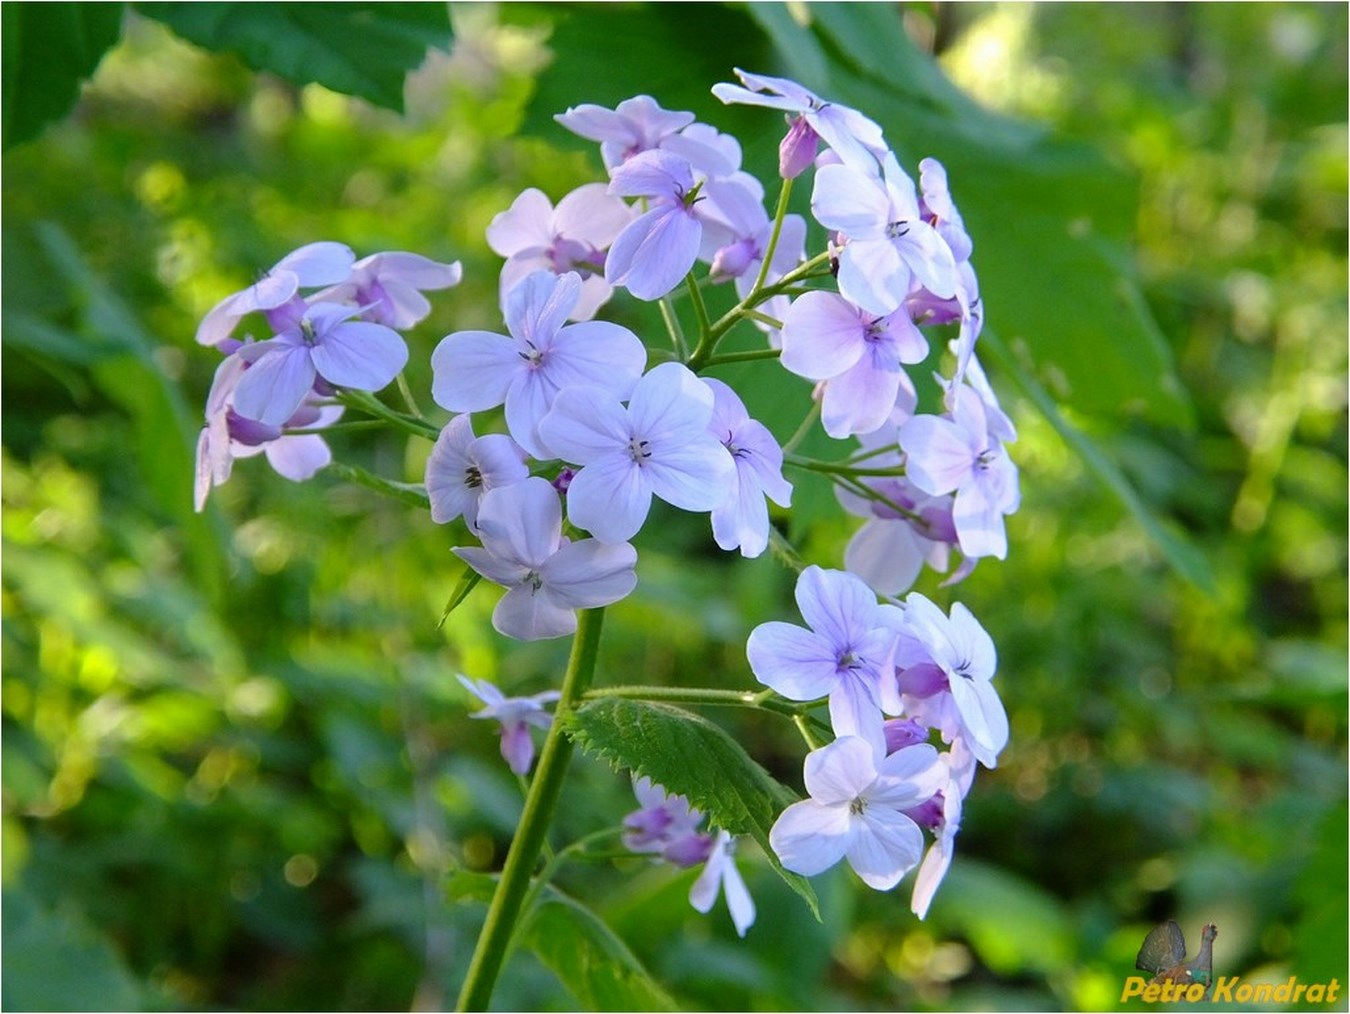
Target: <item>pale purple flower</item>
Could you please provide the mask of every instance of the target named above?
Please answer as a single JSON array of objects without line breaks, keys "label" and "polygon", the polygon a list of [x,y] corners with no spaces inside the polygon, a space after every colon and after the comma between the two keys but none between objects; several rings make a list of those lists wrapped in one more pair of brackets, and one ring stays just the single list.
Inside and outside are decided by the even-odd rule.
[{"label": "pale purple flower", "polygon": [[696,829],[703,819],[703,813],[692,808],[684,796],[667,793],[664,788],[644,776],[633,779],[633,791],[641,807],[623,819],[624,832],[621,840],[625,848],[637,853],[657,853],[679,865],[690,866],[702,861],[702,856],[686,863],[685,841],[691,837],[705,838]]},{"label": "pale purple flower", "polygon": [[639,531],[649,511],[653,495],[683,510],[708,511],[722,504],[735,467],[728,451],[708,429],[714,406],[713,390],[684,366],[670,362],[654,368],[638,380],[626,409],[615,390],[598,387],[573,387],[560,392],[538,431],[554,455],[580,467],[568,488],[568,520],[606,543],[623,542]]},{"label": "pale purple flower", "polygon": [[509,337],[485,331],[460,331],[443,338],[432,354],[434,400],[452,413],[482,411],[505,403],[507,424],[513,438],[536,459],[554,458],[536,430],[561,388],[596,383],[625,398],[639,377],[647,355],[643,344],[630,330],[609,322],[593,321],[564,325],[580,297],[581,281],[574,272],[560,276],[537,270],[509,291],[504,310]]},{"label": "pale purple flower", "polygon": [[[958,737],[966,742],[976,759],[988,768],[996,767],[997,755],[1007,743],[1009,730],[1006,712],[992,681],[998,662],[993,640],[964,605],[954,602],[949,616],[924,596],[914,591],[905,598],[901,633],[894,660],[899,673],[899,685],[908,703],[911,696],[923,703],[923,710],[908,705],[904,712],[940,730],[948,741]],[[943,694],[950,695],[951,709],[935,710]]]},{"label": "pale purple flower", "polygon": [[695,122],[676,133],[665,136],[659,143],[659,148],[684,157],[698,173],[709,179],[721,179],[733,176],[741,168],[742,152],[739,141],[732,135],[720,132],[711,125]]},{"label": "pale purple flower", "polygon": [[808,292],[793,302],[783,322],[781,364],[789,371],[812,380],[823,381],[822,422],[827,433],[836,438],[873,432],[887,423],[906,378],[903,364],[919,363],[928,355],[928,344],[903,307],[881,317],[862,309],[833,292]]},{"label": "pale purple flower", "polygon": [[494,217],[487,230],[488,245],[507,260],[500,275],[500,295],[504,306],[508,291],[535,270],[547,270],[559,275],[574,271],[581,278],[581,293],[569,316],[576,321],[590,320],[611,295],[612,289],[603,276],[606,250],[620,232],[635,216],[625,202],[609,194],[604,183],[591,183],[580,187],[563,197],[555,208],[542,191],[532,188],[523,191],[507,210]]},{"label": "pale purple flower", "polygon": [[726,830],[719,830],[702,871],[691,887],[689,898],[691,905],[699,912],[705,914],[710,911],[719,893],[723,893],[738,936],[743,937],[756,918],[756,908],[734,860],[735,842]]},{"label": "pale purple flower", "polygon": [[940,816],[934,828],[935,839],[926,852],[916,875],[911,898],[911,909],[918,918],[924,919],[937,889],[949,869],[954,853],[955,839],[960,827],[964,796],[973,777],[974,758],[959,739],[950,752],[939,755],[948,770],[948,781],[941,793],[942,804]]},{"label": "pale purple flower", "polygon": [[651,96],[641,95],[620,102],[613,111],[594,104],[582,104],[554,117],[555,121],[579,136],[600,143],[602,159],[606,168],[613,169],[639,153],[657,148],[663,141],[694,122],[693,113],[664,110]]},{"label": "pale purple flower", "polygon": [[473,714],[473,718],[497,720],[501,726],[501,752],[513,773],[523,776],[529,772],[534,756],[534,745],[529,732],[530,726],[548,730],[553,717],[544,710],[544,705],[555,702],[562,696],[559,691],[546,691],[527,697],[507,697],[493,684],[484,680],[473,680],[461,674],[456,677],[466,689],[485,704],[485,708]]},{"label": "pale purple flower", "polygon": [[240,319],[250,313],[274,309],[290,301],[302,287],[315,287],[335,284],[347,279],[356,256],[345,244],[333,242],[317,242],[302,246],[279,261],[256,283],[223,299],[205,315],[197,330],[196,340],[199,344],[215,346],[229,338]]},{"label": "pale purple flower", "polygon": [[891,154],[884,161],[884,178],[877,178],[847,164],[823,166],[816,174],[811,208],[817,220],[827,228],[843,233],[848,239],[839,256],[838,284],[840,293],[851,302],[881,317],[900,308],[916,282],[938,298],[954,298],[957,285],[956,265],[950,249],[937,231],[922,218],[914,185]]},{"label": "pale purple flower", "polygon": [[780,149],[780,174],[787,179],[798,175],[815,155],[814,139],[797,123],[802,120],[813,134],[824,140],[846,162],[875,173],[875,166],[886,146],[881,127],[852,108],[824,100],[790,79],[751,74],[736,68],[736,73],[745,87],[722,82],[712,87],[713,94],[726,104],[744,104],[781,110],[795,115],[788,135]]},{"label": "pale purple flower", "polygon": [[653,300],[666,294],[682,280],[697,260],[703,240],[703,225],[694,209],[697,193],[691,164],[681,156],[666,151],[648,151],[635,156],[611,172],[610,194],[648,198],[650,209],[624,228],[610,248],[605,264],[605,278],[610,285],[625,287],[640,299]]},{"label": "pale purple flower", "polygon": [[533,477],[488,491],[480,501],[477,522],[483,547],[457,547],[452,551],[485,578],[509,589],[493,610],[493,625],[501,634],[526,641],[567,635],[576,631],[575,609],[609,605],[628,595],[636,585],[636,551],[627,543],[605,545],[592,538],[572,543],[561,536],[562,512],[558,494],[546,479]]},{"label": "pale purple flower", "polygon": [[747,657],[755,678],[790,700],[808,701],[828,695],[832,726],[837,735],[863,736],[880,746],[883,714],[900,714],[901,706],[893,668],[896,634],[884,618],[873,592],[855,575],[811,565],[799,574],[794,598],[809,629],[776,620],[758,625],[747,640]]},{"label": "pale purple flower", "polygon": [[242,346],[235,354],[250,365],[234,389],[234,409],[242,417],[271,425],[281,425],[293,415],[319,378],[336,388],[372,391],[381,389],[394,379],[407,362],[408,352],[402,336],[384,325],[351,319],[359,309],[321,301],[307,307],[302,317],[269,340]]},{"label": "pale purple flower", "polygon": [[770,831],[770,843],[785,868],[809,877],[818,874],[845,858],[867,885],[878,890],[889,890],[920,861],[924,837],[915,823],[904,811],[926,800],[942,788],[946,771],[932,746],[914,745],[880,758],[871,743],[854,736],[842,736],[830,744],[808,754],[804,766],[805,785],[810,798],[791,804],[779,817]]},{"label": "pale purple flower", "polygon": [[400,330],[411,328],[429,314],[431,305],[421,292],[445,289],[458,284],[463,276],[460,262],[442,263],[414,253],[392,251],[374,254],[356,262],[346,280],[315,295],[314,301],[344,302],[359,305],[362,318]]},{"label": "pale purple flower", "polygon": [[782,476],[783,453],[780,446],[764,425],[750,418],[742,401],[728,385],[716,379],[704,379],[714,394],[714,406],[710,429],[730,454],[734,463],[736,480],[723,503],[712,511],[711,518],[715,541],[724,550],[739,548],[743,557],[758,557],[768,546],[769,523],[766,496],[782,507],[790,506],[792,487]]},{"label": "pale purple flower", "polygon": [[729,911],[739,935],[743,937],[755,918],[755,906],[734,863],[734,841],[728,832],[721,830],[715,836],[696,830],[704,817],[700,811],[691,808],[686,797],[671,794],[645,776],[634,779],[633,788],[641,807],[624,818],[623,845],[631,851],[659,855],[663,859],[683,868],[705,864],[689,893],[690,904],[703,915],[711,910],[719,892],[725,892]]},{"label": "pale purple flower", "polygon": [[433,522],[444,524],[462,515],[471,531],[476,528],[479,502],[489,490],[524,480],[529,474],[524,450],[506,434],[493,434],[475,438],[469,414],[463,414],[451,419],[438,436],[425,467],[425,481]]},{"label": "pale purple flower", "polygon": [[194,505],[197,512],[202,512],[211,488],[222,485],[231,477],[233,460],[264,454],[274,470],[291,481],[306,481],[332,461],[331,452],[322,437],[313,433],[291,434],[287,429],[315,429],[329,426],[341,417],[344,408],[334,405],[318,405],[306,400],[282,426],[271,426],[243,418],[233,411],[233,390],[249,365],[238,356],[231,355],[220,363],[207,399],[206,423],[201,430],[197,446],[194,488]]},{"label": "pale purple flower", "polygon": [[961,550],[968,557],[1006,557],[1007,541],[1003,517],[1016,510],[1020,502],[1017,470],[1002,443],[989,432],[985,404],[977,391],[965,385],[953,392],[954,407],[951,418],[918,414],[899,428],[899,443],[906,453],[907,477],[921,490],[937,497],[954,491],[953,520]]},{"label": "pale purple flower", "polygon": [[[714,219],[730,236],[717,236],[716,241],[726,240],[711,256],[710,277],[719,282],[735,278],[737,293],[743,298],[749,293],[758,277],[773,231],[773,222],[764,208],[762,193],[731,180],[712,184],[709,190],[710,205],[700,208],[706,219]],[[800,215],[790,214],[784,218],[766,280],[771,282],[796,267],[804,259],[806,224]]]}]

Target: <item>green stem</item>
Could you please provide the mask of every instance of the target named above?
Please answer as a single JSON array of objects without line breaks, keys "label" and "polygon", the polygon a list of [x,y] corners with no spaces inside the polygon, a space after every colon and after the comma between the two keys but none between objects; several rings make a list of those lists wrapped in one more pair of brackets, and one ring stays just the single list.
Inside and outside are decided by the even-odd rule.
[{"label": "green stem", "polygon": [[603,619],[603,609],[581,610],[555,716],[543,746],[518,827],[509,850],[458,1000],[458,1011],[483,1011],[487,1008],[515,926],[560,795],[573,744],[564,732],[567,716],[577,707],[594,676]]},{"label": "green stem", "polygon": [[635,685],[627,685],[587,691],[584,699],[615,698],[715,706],[728,706],[764,709],[792,717],[813,706],[814,702],[796,704],[774,696],[772,691],[742,691],[706,688],[693,688]]},{"label": "green stem", "polygon": [[772,232],[768,245],[764,253],[758,275],[750,294],[754,298],[764,287],[779,240],[788,205],[794,178],[788,177],[783,179],[775,214]]},{"label": "green stem", "polygon": [[693,304],[699,327],[700,343],[710,330],[711,326],[706,305],[698,284],[694,277],[692,271],[685,276],[686,286]]},{"label": "green stem", "polygon": [[810,409],[797,429],[783,446],[785,456],[790,455],[795,449],[806,437],[821,413],[821,406],[819,401],[813,401]]},{"label": "green stem", "polygon": [[658,303],[662,317],[672,342],[676,356],[679,361],[685,361],[688,357],[688,349],[682,326],[669,296],[661,298]]},{"label": "green stem", "polygon": [[711,356],[704,362],[704,366],[710,367],[712,366],[742,362],[775,359],[780,357],[781,351],[777,349],[768,348],[727,353]]},{"label": "green stem", "polygon": [[785,464],[808,470],[843,476],[880,477],[900,477],[906,474],[903,466],[874,467],[859,467],[838,462],[829,462],[793,455],[786,455]]},{"label": "green stem", "polygon": [[414,417],[421,418],[422,414],[409,384],[404,373],[401,370],[396,379],[399,391],[410,414]]},{"label": "green stem", "polygon": [[345,389],[337,394],[337,398],[342,404],[383,420],[411,434],[435,441],[440,433],[439,428],[419,417],[404,414],[391,409],[368,392]]}]

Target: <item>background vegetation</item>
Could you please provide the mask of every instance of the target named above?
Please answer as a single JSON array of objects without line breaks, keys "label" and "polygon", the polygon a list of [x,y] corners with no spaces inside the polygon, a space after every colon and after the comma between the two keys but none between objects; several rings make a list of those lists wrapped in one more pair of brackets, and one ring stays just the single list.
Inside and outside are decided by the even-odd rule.
[{"label": "background vegetation", "polygon": [[[999,769],[977,780],[953,869],[924,924],[909,916],[905,893],[875,895],[838,870],[816,881],[826,918],[817,924],[749,846],[743,851],[760,923],[738,942],[723,909],[701,918],[685,902],[690,877],[636,863],[566,868],[559,884],[597,910],[682,1007],[717,1009],[1110,1009],[1149,927],[1176,917],[1194,944],[1203,921],[1217,922],[1216,973],[1347,981],[1346,788],[1346,8],[1338,5],[923,5],[454,8],[454,55],[434,54],[408,82],[402,117],[316,84],[299,86],[181,41],[162,22],[131,14],[72,115],[7,153],[4,181],[3,1003],[10,1009],[403,1009],[451,1003],[484,909],[450,897],[450,873],[497,868],[519,811],[520,791],[453,675],[458,670],[528,693],[556,683],[567,643],[510,644],[487,625],[494,595],[480,589],[442,631],[435,625],[458,576],[447,533],[421,513],[325,475],[296,486],[246,461],[201,518],[191,514],[191,452],[215,358],[191,341],[204,310],[293,247],[318,238],[464,261],[466,278],[413,334],[412,386],[427,390],[430,348],[448,330],[496,326],[496,261],[483,242],[485,224],[528,184],[557,196],[598,173],[598,158],[548,119],[569,105],[645,92],[739,134],[755,167],[772,167],[778,127],[769,113],[721,108],[706,92],[736,66],[793,76],[875,114],[910,165],[929,152],[946,160],[973,235],[989,312],[991,372],[1019,422],[1024,507],[1010,522],[1010,560],[981,566],[959,592],[995,637],[1013,734]],[[640,590],[610,613],[600,678],[744,687],[744,636],[757,622],[789,615],[791,574],[769,558],[747,563],[712,550],[703,521],[669,514],[640,538]],[[559,843],[615,821],[632,804],[626,777],[579,757],[564,798]],[[585,1001],[573,975],[541,948],[514,958],[494,1000],[501,1009],[564,1009]],[[783,781],[797,785],[802,750],[791,729],[769,718],[710,713]],[[793,538],[836,565],[851,523],[805,478]],[[427,448],[389,434],[338,439],[338,454],[397,479],[418,479]],[[642,330],[641,309],[620,301],[615,313]]]}]

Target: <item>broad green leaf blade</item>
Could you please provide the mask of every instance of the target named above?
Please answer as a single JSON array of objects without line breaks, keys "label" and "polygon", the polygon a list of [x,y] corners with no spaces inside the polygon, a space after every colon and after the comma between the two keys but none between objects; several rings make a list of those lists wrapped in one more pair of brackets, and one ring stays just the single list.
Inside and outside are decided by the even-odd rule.
[{"label": "broad green leaf blade", "polygon": [[376,104],[402,113],[404,78],[422,63],[429,48],[448,49],[452,37],[447,5],[434,3],[338,3],[137,3],[136,11],[163,22],[184,38],[208,49],[235,53],[255,70],[272,72],[298,85],[315,82],[336,91],[362,98]]},{"label": "broad green leaf blade", "polygon": [[598,1011],[675,1011],[679,1006],[652,977],[628,948],[599,917],[575,900],[550,889],[531,911],[523,928],[523,941],[566,987],[576,1001],[579,1009]]},{"label": "broad green leaf blade", "polygon": [[78,98],[81,81],[91,76],[104,54],[119,38],[124,4],[118,3],[5,3],[0,11],[3,23],[3,149],[7,149],[38,134],[47,123],[64,117]]},{"label": "broad green leaf blade", "polygon": [[1113,461],[1080,429],[1072,425],[1063,417],[1053,399],[1027,370],[1012,356],[995,331],[986,327],[980,340],[990,357],[1042,414],[1065,442],[1136,519],[1176,572],[1207,593],[1214,593],[1215,581],[1207,560],[1198,548],[1167,526],[1152,511]]},{"label": "broad green leaf blade", "polygon": [[769,831],[780,812],[797,799],[792,792],[769,775],[726,731],[698,715],[670,705],[613,698],[602,698],[590,701],[565,717],[567,734],[586,751],[604,758],[616,767],[643,776],[690,800],[691,805],[707,814],[712,824],[735,834],[748,834],[758,843],[778,873],[804,899],[819,919],[816,895],[805,878],[782,868],[769,842]]}]

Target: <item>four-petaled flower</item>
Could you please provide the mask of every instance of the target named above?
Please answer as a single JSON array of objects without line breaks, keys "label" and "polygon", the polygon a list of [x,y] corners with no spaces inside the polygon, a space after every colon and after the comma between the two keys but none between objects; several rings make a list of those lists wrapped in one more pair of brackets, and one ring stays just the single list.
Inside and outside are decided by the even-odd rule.
[{"label": "four-petaled flower", "polygon": [[892,313],[906,300],[914,281],[939,298],[953,298],[957,290],[957,273],[952,251],[934,228],[922,218],[913,182],[890,154],[883,162],[884,178],[877,178],[847,164],[825,165],[817,171],[811,204],[814,216],[824,227],[842,232],[848,239],[839,256],[838,288],[847,300],[880,317]]},{"label": "four-petaled flower", "polygon": [[501,754],[516,775],[524,775],[529,772],[534,756],[534,745],[529,732],[529,726],[546,729],[551,725],[552,716],[544,710],[544,705],[558,701],[562,695],[557,691],[546,691],[527,697],[507,697],[493,684],[484,680],[475,680],[460,674],[456,677],[464,687],[485,704],[485,708],[473,714],[473,718],[497,720],[501,726]]},{"label": "four-petaled flower", "polygon": [[845,858],[865,883],[877,890],[889,890],[920,861],[924,835],[905,811],[929,799],[944,786],[947,771],[934,748],[925,744],[906,747],[879,760],[874,746],[861,738],[846,735],[808,755],[804,764],[804,782],[810,798],[788,806],[770,830],[770,843],[785,868],[807,876],[818,874]]},{"label": "four-petaled flower", "polygon": [[666,362],[639,379],[626,408],[613,391],[598,387],[573,387],[560,392],[538,431],[555,456],[580,466],[567,491],[569,521],[606,543],[623,542],[639,532],[649,511],[653,495],[679,508],[694,511],[712,510],[722,504],[735,466],[729,452],[708,429],[715,401],[711,389],[683,365]]},{"label": "four-petaled flower", "polygon": [[525,641],[573,634],[576,628],[575,609],[609,605],[628,595],[636,585],[636,552],[629,543],[605,544],[593,538],[572,543],[561,536],[562,513],[558,494],[547,480],[532,476],[520,482],[488,491],[480,501],[477,521],[482,547],[457,547],[452,551],[485,578],[509,589],[493,609],[493,625],[501,634]]},{"label": "four-petaled flower", "polygon": [[759,556],[768,546],[769,522],[766,496],[785,509],[790,505],[792,486],[782,476],[783,451],[764,424],[750,418],[741,400],[730,387],[720,380],[706,379],[705,383],[713,390],[714,408],[710,429],[731,455],[735,468],[735,482],[721,505],[712,510],[711,519],[715,541],[724,550],[739,548],[742,555],[748,558]]},{"label": "four-petaled flower", "polygon": [[310,305],[294,323],[280,331],[273,339],[241,346],[235,354],[250,365],[234,389],[234,409],[240,416],[270,425],[282,425],[295,413],[320,377],[334,387],[366,391],[379,390],[392,381],[405,366],[409,353],[401,335],[384,325],[351,319],[360,308],[321,302]]},{"label": "four-petaled flower", "polygon": [[755,678],[790,700],[807,701],[828,695],[831,721],[836,734],[861,736],[880,746],[882,735],[882,714],[900,714],[901,706],[892,664],[897,636],[871,590],[856,575],[809,566],[802,571],[796,585],[795,598],[809,629],[776,620],[758,625],[747,640],[747,657]]}]

